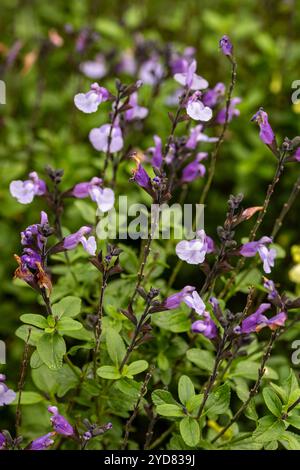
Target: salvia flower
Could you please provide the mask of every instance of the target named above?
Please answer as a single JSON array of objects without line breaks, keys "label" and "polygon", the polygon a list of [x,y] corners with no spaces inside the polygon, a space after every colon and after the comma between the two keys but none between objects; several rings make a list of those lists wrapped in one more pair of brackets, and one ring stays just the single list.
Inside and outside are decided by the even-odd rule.
[{"label": "salvia flower", "polygon": [[155,147],[151,147],[147,150],[152,154],[152,162],[151,162],[153,167],[160,168],[162,164],[163,160],[162,141],[160,137],[156,135],[154,135],[153,140],[154,138]]},{"label": "salvia flower", "polygon": [[185,297],[195,291],[195,287],[187,285],[180,291],[171,295],[165,299],[164,304],[165,308],[169,310],[178,308],[183,301],[184,301]]},{"label": "salvia flower", "polygon": [[107,212],[112,209],[114,205],[115,199],[114,191],[112,189],[108,188],[107,188],[94,187],[90,189],[90,195],[91,199],[97,203],[98,207],[101,212]]},{"label": "salvia flower", "polygon": [[220,39],[219,44],[219,45],[224,55],[228,56],[232,56],[233,52],[233,46],[231,42],[229,37],[226,35],[225,35]]},{"label": "salvia flower", "polygon": [[258,253],[263,263],[263,268],[266,273],[270,273],[273,266],[274,268],[274,261],[276,257],[276,250],[272,248],[268,249],[265,245],[272,242],[272,238],[265,236],[260,239],[261,240],[245,243],[240,250],[240,254],[245,257],[253,257]]},{"label": "salvia flower", "polygon": [[70,235],[69,235],[63,239],[63,249],[66,250],[71,250],[77,247],[79,243],[82,243],[82,237],[84,237],[92,231],[91,227],[85,226],[83,226],[76,232]]},{"label": "salvia flower", "polygon": [[89,182],[85,182],[79,183],[74,186],[71,191],[72,196],[79,199],[89,197],[90,195],[90,191],[95,187],[99,187],[102,183],[102,179],[97,177],[93,177]]},{"label": "salvia flower", "polygon": [[54,432],[50,432],[50,433],[33,440],[29,445],[27,449],[30,450],[38,451],[47,449],[49,447],[54,443],[54,440],[52,439],[55,434]]},{"label": "salvia flower", "polygon": [[35,196],[40,196],[44,195],[47,191],[46,183],[37,176],[39,175],[35,172],[31,172],[29,175],[29,179],[24,181],[20,180],[15,180],[10,183],[10,192],[13,197],[16,198],[19,203],[23,204],[27,204],[31,203]]},{"label": "salvia flower", "polygon": [[118,63],[116,68],[118,73],[124,73],[132,76],[135,75],[137,68],[137,64],[135,58],[133,54],[129,49],[128,51],[124,51],[121,53],[121,57],[119,62]]},{"label": "salvia flower", "polygon": [[80,242],[82,245],[85,251],[92,256],[95,256],[97,248],[96,240],[94,236],[91,236],[87,238],[83,235],[80,240]]},{"label": "salvia flower", "polygon": [[243,321],[241,326],[236,328],[235,331],[237,333],[248,334],[254,332],[258,332],[265,327],[269,327],[272,331],[284,325],[287,317],[285,312],[280,312],[272,318],[268,319],[264,314],[264,312],[271,308],[271,304],[267,303],[262,303],[259,307],[255,312],[244,320]]},{"label": "salvia flower", "polygon": [[196,148],[198,143],[201,142],[206,142],[210,143],[217,142],[218,138],[216,137],[210,137],[205,134],[202,132],[203,128],[203,124],[199,124],[191,129],[190,134],[186,143],[186,147],[190,149],[194,149]]},{"label": "salvia flower", "polygon": [[142,64],[139,71],[139,77],[143,82],[143,83],[155,86],[160,82],[164,75],[164,69],[162,65],[159,61],[158,57],[154,56]]},{"label": "salvia flower", "polygon": [[92,145],[96,150],[105,152],[110,151],[108,152],[114,153],[120,151],[123,147],[124,141],[123,143],[123,138],[121,128],[117,124],[111,129],[111,124],[105,124],[100,127],[92,129],[89,134],[89,139]]},{"label": "salvia flower", "polygon": [[8,405],[14,401],[16,397],[16,393],[12,390],[8,388],[6,384],[4,382],[6,381],[6,377],[4,374],[0,374],[0,406]]},{"label": "salvia flower", "polygon": [[188,89],[195,90],[200,90],[208,88],[208,84],[207,80],[196,74],[197,63],[194,59],[190,64],[186,63],[186,68],[185,72],[181,73],[175,73],[174,78],[179,84],[188,88]]},{"label": "salvia flower", "polygon": [[140,106],[138,104],[138,94],[139,93],[135,92],[130,95],[129,99],[128,104],[132,108],[125,111],[125,118],[127,121],[131,121],[140,119],[144,119],[148,114],[148,110],[146,107]]},{"label": "salvia flower", "polygon": [[[232,121],[233,118],[238,116],[240,115],[240,111],[236,108],[237,105],[241,103],[241,98],[237,97],[231,99],[228,110],[228,122]],[[224,124],[226,119],[226,107],[223,107],[218,113],[216,119],[216,123],[220,124]]]},{"label": "salvia flower", "polygon": [[204,105],[213,108],[217,105],[221,98],[223,98],[225,94],[225,88],[226,90],[224,83],[220,82],[218,82],[213,89],[209,89],[203,94],[202,99]]},{"label": "salvia flower", "polygon": [[196,158],[183,169],[181,178],[181,182],[186,183],[184,182],[189,182],[193,181],[199,177],[203,177],[205,174],[206,170],[205,166],[201,163],[200,163],[203,159],[207,158],[207,153],[205,152],[199,152],[196,156]]},{"label": "salvia flower", "polygon": [[179,242],[176,246],[176,254],[181,260],[185,261],[189,264],[200,264],[204,261],[206,254],[213,251],[213,245],[212,240],[208,238],[203,230],[199,230],[195,239],[191,240],[183,240]]},{"label": "salvia flower", "polygon": [[6,439],[3,433],[1,431],[0,434],[0,450],[4,450],[6,446],[7,442],[6,443]]},{"label": "salvia flower", "polygon": [[80,71],[87,77],[93,79],[100,79],[106,75],[107,71],[107,67],[106,65],[104,56],[100,54],[98,54],[95,59],[96,60],[92,60],[86,61],[81,63],[79,67]]},{"label": "salvia flower", "polygon": [[218,331],[218,330],[216,325],[210,316],[208,312],[205,312],[206,314],[203,320],[197,320],[192,324],[192,328],[191,328],[193,332],[202,334],[209,339],[213,339],[217,337]]},{"label": "salvia flower", "polygon": [[77,108],[81,111],[88,114],[93,113],[97,111],[100,104],[108,100],[110,96],[110,94],[107,89],[106,89],[95,82],[91,86],[89,92],[76,94],[74,98],[74,103]]},{"label": "salvia flower", "polygon": [[264,108],[260,108],[257,113],[253,116],[251,120],[257,122],[260,128],[260,132],[259,134],[260,138],[265,144],[269,146],[274,146],[272,145],[276,144],[276,140],[275,135],[269,123],[268,118],[268,114],[262,109]]},{"label": "salvia flower", "polygon": [[202,101],[200,100],[201,94],[199,91],[197,91],[188,99],[186,109],[188,115],[193,119],[197,121],[209,121],[212,117],[213,114],[211,108],[208,107],[204,105]]},{"label": "salvia flower", "polygon": [[197,314],[202,315],[204,314],[205,310],[205,304],[196,290],[193,290],[190,294],[186,295],[184,295],[183,300],[189,307],[195,310]]},{"label": "salvia flower", "polygon": [[48,410],[52,415],[50,419],[52,425],[55,432],[61,435],[68,436],[70,436],[69,437],[74,435],[74,430],[70,423],[68,422],[66,418],[59,414],[58,409],[56,406],[50,406],[49,405]]}]

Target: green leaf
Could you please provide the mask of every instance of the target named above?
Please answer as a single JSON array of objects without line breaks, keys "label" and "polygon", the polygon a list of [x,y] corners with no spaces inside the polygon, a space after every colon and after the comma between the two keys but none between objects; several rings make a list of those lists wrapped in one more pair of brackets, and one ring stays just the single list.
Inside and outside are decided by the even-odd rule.
[{"label": "green leaf", "polygon": [[280,399],[272,389],[271,387],[267,387],[263,389],[263,397],[266,404],[266,405],[273,415],[280,417],[282,414],[282,404]]},{"label": "green leaf", "polygon": [[60,335],[56,333],[52,334],[45,333],[40,339],[37,344],[37,350],[43,362],[52,370],[56,370],[62,367],[63,356],[66,352],[66,347],[64,339]]},{"label": "green leaf", "polygon": [[127,395],[136,400],[138,399],[140,393],[141,385],[140,383],[134,380],[126,378],[121,378],[123,379],[119,380],[115,383],[115,387],[119,390],[126,395]]},{"label": "green leaf", "polygon": [[295,414],[290,415],[285,421],[289,424],[296,428],[300,430],[300,416]]},{"label": "green leaf", "polygon": [[77,375],[75,372],[68,364],[64,364],[62,368],[57,371],[57,378],[58,384],[57,393],[58,397],[62,397],[69,391],[76,388],[78,386],[80,379],[81,370],[77,367],[73,365],[73,366],[77,372]]},{"label": "green leaf", "polygon": [[42,391],[52,394],[56,393],[57,388],[59,384],[58,379],[58,372],[55,370],[51,370],[43,363],[41,366],[32,370],[32,379],[36,387]]},{"label": "green leaf", "polygon": [[130,378],[130,377],[138,374],[142,372],[148,368],[148,362],[144,360],[138,360],[133,362],[127,366],[126,375],[126,376]]},{"label": "green leaf", "polygon": [[201,369],[211,372],[213,368],[214,364],[214,359],[212,353],[208,351],[197,349],[198,348],[194,348],[187,351],[187,358],[197,366]]},{"label": "green leaf", "polygon": [[38,368],[39,367],[43,365],[43,362],[38,353],[36,349],[32,354],[30,360],[30,365],[32,369]]},{"label": "green leaf", "polygon": [[259,269],[255,268],[253,268],[246,274],[245,275],[245,271],[241,271],[235,278],[236,291],[247,293],[249,288],[249,285],[259,285],[261,280],[261,273]]},{"label": "green leaf", "polygon": [[183,310],[173,310],[159,313],[155,313],[152,317],[152,321],[158,326],[163,329],[176,333],[186,332],[190,330],[190,321],[186,314]]},{"label": "green leaf", "polygon": [[285,426],[283,422],[279,420],[274,416],[269,415],[262,418],[258,421],[258,426],[254,432],[253,435],[254,440],[258,442],[266,442],[280,439],[283,435],[285,431]]},{"label": "green leaf", "polygon": [[77,200],[74,202],[74,206],[79,210],[80,214],[85,221],[90,224],[94,224],[95,222],[95,216],[96,212],[94,207],[90,204],[82,200]]},{"label": "green leaf", "polygon": [[180,422],[180,432],[183,439],[186,444],[191,447],[195,447],[199,442],[200,438],[200,430],[198,422],[194,419],[190,417],[184,417]]},{"label": "green leaf", "polygon": [[[21,405],[31,405],[39,403],[46,400],[45,399],[45,398],[41,395],[39,393],[28,391],[23,391],[21,395]],[[17,393],[17,395],[15,399],[11,404],[13,405],[17,405],[19,393]]]},{"label": "green leaf", "polygon": [[73,317],[77,316],[80,312],[81,308],[81,299],[77,297],[73,296],[67,296],[57,303],[52,306],[52,308],[53,316],[58,317],[58,319],[62,318],[63,316],[66,317]]},{"label": "green leaf", "polygon": [[46,318],[41,315],[35,314],[23,314],[25,315],[21,315],[20,320],[24,323],[26,323],[35,326],[39,328],[44,329],[48,327],[48,324]]},{"label": "green leaf", "polygon": [[198,411],[203,399],[203,394],[193,395],[187,402],[186,405],[187,411],[191,413],[195,412],[194,413],[198,412]]},{"label": "green leaf", "polygon": [[286,430],[280,439],[280,443],[288,450],[300,450],[300,436],[296,434]]},{"label": "green leaf", "polygon": [[151,396],[153,402],[156,406],[164,404],[171,404],[180,407],[179,403],[174,399],[170,392],[166,390],[159,389],[157,390],[153,391]]},{"label": "green leaf", "polygon": [[181,402],[184,406],[195,394],[195,391],[194,386],[192,382],[188,376],[184,375],[180,377],[178,384],[178,395]]},{"label": "green leaf", "polygon": [[224,413],[228,410],[230,403],[230,397],[231,393],[230,386],[226,383],[216,389],[213,393],[211,393],[206,403],[205,409],[206,413],[213,414],[220,414]]},{"label": "green leaf", "polygon": [[64,317],[60,319],[57,324],[57,330],[63,334],[66,332],[81,330],[83,327],[83,325],[79,322],[71,318],[65,317]]},{"label": "green leaf", "polygon": [[120,335],[112,328],[108,328],[106,332],[106,340],[107,350],[112,362],[118,366],[120,365],[126,353],[126,349],[123,341]]},{"label": "green leaf", "polygon": [[158,405],[156,409],[158,414],[168,417],[182,417],[184,416],[184,412],[182,408],[178,405],[170,404],[160,404],[162,405]]},{"label": "green leaf", "polygon": [[[229,373],[230,377],[241,377],[245,379],[256,380],[258,375],[258,371],[260,367],[260,363],[248,360],[243,360],[245,361],[240,361],[232,372]],[[265,379],[278,380],[278,374],[274,370],[267,366],[264,376]]]},{"label": "green leaf", "polygon": [[111,366],[101,366],[101,367],[97,369],[97,375],[105,379],[109,379],[114,380],[121,378],[121,375],[117,367]]},{"label": "green leaf", "polygon": [[29,331],[31,331],[29,340],[28,344],[34,346],[36,346],[36,344],[44,333],[39,329],[33,326],[23,325],[16,330],[16,336],[20,338],[24,341],[27,341],[29,333]]}]

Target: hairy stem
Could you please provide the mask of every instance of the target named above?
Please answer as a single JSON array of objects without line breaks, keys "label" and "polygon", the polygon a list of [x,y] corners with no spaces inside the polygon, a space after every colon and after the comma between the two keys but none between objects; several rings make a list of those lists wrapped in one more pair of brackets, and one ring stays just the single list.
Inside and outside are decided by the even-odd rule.
[{"label": "hairy stem", "polygon": [[95,327],[95,346],[93,352],[93,367],[94,377],[96,377],[97,365],[97,358],[99,350],[102,332],[103,305],[104,295],[104,294],[107,284],[107,274],[105,271],[102,276],[100,289],[100,293],[97,314],[97,321]]},{"label": "hairy stem", "polygon": [[125,450],[128,444],[128,442],[131,426],[133,422],[137,415],[141,401],[144,395],[146,394],[148,385],[153,373],[154,368],[152,365],[149,370],[145,377],[144,381],[141,387],[138,398],[134,406],[133,412],[132,413],[130,417],[127,421],[125,427],[125,434],[122,446],[122,450]]},{"label": "hairy stem", "polygon": [[256,381],[254,385],[250,391],[247,399],[234,415],[229,422],[215,437],[212,441],[212,443],[216,442],[220,438],[238,419],[247,407],[252,399],[258,392],[264,375],[266,371],[265,366],[270,356],[273,345],[278,335],[278,331],[274,331],[272,334],[264,354],[263,355],[260,366],[258,372],[258,376]]},{"label": "hairy stem", "polygon": [[205,201],[213,180],[214,176],[217,159],[219,152],[219,150],[224,140],[225,134],[228,126],[229,120],[229,112],[232,95],[233,91],[236,81],[236,76],[237,64],[234,58],[232,57],[228,60],[230,60],[232,67],[231,76],[231,80],[227,96],[226,105],[225,119],[222,130],[215,147],[214,151],[212,152],[210,165],[208,171],[208,178],[203,190],[200,200],[200,204],[204,204]]},{"label": "hairy stem", "polygon": [[28,331],[28,335],[25,344],[23,356],[21,366],[20,376],[18,384],[18,399],[16,411],[16,421],[15,423],[16,435],[18,438],[21,422],[21,401],[22,393],[25,383],[26,373],[28,365],[29,357],[29,349],[30,347],[29,342],[31,334],[31,329],[29,326]]}]

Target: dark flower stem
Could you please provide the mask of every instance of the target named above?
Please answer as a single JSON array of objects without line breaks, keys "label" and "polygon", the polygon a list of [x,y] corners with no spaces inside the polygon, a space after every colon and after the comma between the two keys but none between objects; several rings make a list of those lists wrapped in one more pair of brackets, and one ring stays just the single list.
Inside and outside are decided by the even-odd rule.
[{"label": "dark flower stem", "polygon": [[252,399],[258,392],[264,375],[266,371],[265,366],[271,354],[272,349],[275,341],[278,335],[278,331],[273,331],[267,347],[263,355],[260,366],[258,372],[258,376],[256,381],[253,387],[250,391],[247,399],[234,415],[229,422],[215,437],[212,441],[212,443],[216,442],[220,438],[238,419],[247,407]]},{"label": "dark flower stem", "polygon": [[150,232],[145,246],[144,247],[144,251],[141,262],[134,291],[130,300],[129,304],[131,307],[133,303],[137,294],[139,288],[144,278],[144,272],[148,257],[150,253],[152,241],[155,234],[158,222],[159,216],[159,210],[157,210],[154,214],[154,219],[152,224],[151,222]]},{"label": "dark flower stem", "polygon": [[152,439],[154,434],[154,428],[158,418],[157,414],[153,411],[153,405],[151,405],[151,411],[150,409],[151,414],[150,421],[149,419],[149,423],[146,434],[146,438],[144,446],[144,450],[148,450],[151,444]]},{"label": "dark flower stem", "polygon": [[227,339],[227,335],[225,331],[224,334],[219,344],[212,373],[208,381],[208,383],[206,387],[205,387],[203,399],[198,411],[197,418],[198,419],[200,418],[202,414],[210,393],[211,392],[217,377],[219,367],[222,361],[222,356]]},{"label": "dark flower stem", "polygon": [[136,417],[138,413],[139,407],[142,399],[147,392],[148,386],[148,384],[152,376],[154,368],[155,367],[151,366],[145,377],[144,381],[142,384],[137,401],[136,402],[132,413],[130,417],[127,421],[125,427],[125,434],[122,446],[122,450],[125,450],[128,444],[128,442],[131,426]]},{"label": "dark flower stem", "polygon": [[298,195],[300,190],[300,176],[295,183],[287,202],[283,205],[282,209],[278,218],[277,218],[272,231],[271,236],[274,239],[277,235],[281,227],[282,227],[283,221],[289,211],[290,210]]},{"label": "dark flower stem", "polygon": [[135,328],[134,334],[130,344],[129,344],[128,348],[119,368],[120,374],[128,361],[128,360],[138,341],[141,330],[144,324],[146,319],[147,319],[150,306],[150,302],[148,301],[146,305],[145,309],[140,319]]},{"label": "dark flower stem", "polygon": [[21,401],[22,393],[25,383],[26,373],[28,365],[29,355],[29,349],[30,347],[29,342],[31,334],[31,329],[29,326],[28,331],[28,335],[25,344],[23,356],[21,366],[20,376],[18,384],[18,399],[16,411],[16,423],[15,421],[16,436],[18,437],[19,433],[19,429],[21,424]]},{"label": "dark flower stem", "polygon": [[179,104],[177,108],[176,113],[173,119],[172,120],[172,125],[170,133],[164,150],[164,159],[165,159],[170,149],[170,147],[174,138],[174,136],[177,126],[180,121],[180,117],[182,109],[183,109],[182,104],[186,99],[187,98],[189,93],[189,89],[187,88],[182,96],[181,96]]},{"label": "dark flower stem", "polygon": [[97,365],[97,358],[99,350],[102,332],[103,307],[104,293],[107,286],[107,273],[108,272],[104,271],[101,282],[100,293],[97,314],[97,320],[95,328],[95,345],[93,353],[93,365],[94,377],[96,377]]},{"label": "dark flower stem", "polygon": [[105,178],[105,176],[109,161],[111,155],[110,148],[112,140],[112,134],[116,120],[119,112],[120,94],[118,90],[115,105],[115,106],[111,121],[107,144],[107,149],[105,157],[104,165],[103,169],[102,174],[103,181]]},{"label": "dark flower stem", "polygon": [[215,147],[214,151],[212,152],[210,165],[208,171],[208,178],[203,190],[200,200],[200,204],[204,204],[205,201],[213,180],[217,159],[219,152],[221,146],[224,140],[229,121],[229,111],[232,95],[236,81],[236,76],[237,64],[234,57],[230,56],[229,59],[231,63],[232,68],[231,73],[231,80],[227,96],[226,104],[226,108],[225,119],[222,130]]},{"label": "dark flower stem", "polygon": [[[249,238],[249,242],[254,241],[257,233],[263,221],[268,209],[272,195],[273,195],[275,187],[279,181],[281,176],[284,169],[284,164],[285,152],[283,152],[278,162],[275,174],[271,183],[268,188],[266,196],[263,204],[263,208],[260,212],[258,217],[250,233]],[[243,267],[245,263],[245,258],[241,257],[234,270],[231,276],[225,285],[219,296],[221,299],[228,293],[232,286],[238,273]]]}]

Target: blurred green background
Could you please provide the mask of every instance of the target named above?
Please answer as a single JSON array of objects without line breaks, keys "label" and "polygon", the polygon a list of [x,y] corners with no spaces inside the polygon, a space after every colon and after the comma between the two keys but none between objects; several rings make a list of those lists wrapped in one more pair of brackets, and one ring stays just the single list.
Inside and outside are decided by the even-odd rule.
[{"label": "blurred green background", "polygon": [[[103,53],[113,61],[116,54],[133,47],[134,37],[140,33],[147,39],[163,44],[170,42],[181,52],[187,45],[197,48],[198,70],[212,85],[219,81],[230,82],[230,65],[218,49],[218,41],[223,34],[229,34],[234,44],[238,68],[238,77],[234,95],[242,98],[240,117],[232,122],[220,154],[213,186],[207,201],[205,228],[210,235],[215,236],[215,227],[223,222],[229,193],[245,193],[245,206],[261,205],[269,182],[275,170],[275,158],[259,139],[257,126],[249,121],[261,105],[268,113],[279,142],[286,136],[292,138],[300,133],[300,106],[291,103],[292,82],[300,78],[300,2],[291,0],[229,0],[212,1],[208,0],[154,0],[146,1],[54,0],[50,2],[35,0],[1,0],[0,31],[0,72],[7,88],[7,105],[0,105],[0,172],[1,176],[0,199],[0,287],[1,291],[0,338],[7,342],[10,362],[16,365],[24,345],[13,336],[21,313],[35,310],[36,297],[34,293],[13,283],[12,278],[15,267],[13,253],[19,253],[19,231],[28,225],[37,221],[43,202],[37,198],[30,206],[19,205],[9,194],[8,187],[12,179],[25,179],[29,171],[36,170],[43,178],[46,163],[65,170],[64,188],[85,180],[99,173],[102,163],[101,158],[91,146],[87,137],[90,129],[107,121],[108,106],[103,105],[103,113],[85,115],[77,111],[72,103],[75,92],[87,90],[91,81],[80,73],[79,65],[82,60],[92,59],[96,53]],[[170,78],[162,88],[160,96],[153,101],[148,88],[141,90],[141,101],[147,106],[151,102],[151,113],[142,132],[137,129],[129,137],[131,144],[144,150],[152,143],[152,135],[157,132],[165,141],[170,126],[164,101],[169,92],[176,89],[174,81]],[[288,281],[288,268],[292,266],[289,246],[300,243],[299,218],[300,203],[298,199],[277,240],[286,250],[286,259],[278,264],[275,277],[284,285],[293,290],[295,286]],[[297,164],[288,166],[272,201],[269,215],[264,222],[261,235],[270,233],[274,220],[300,172]],[[75,38],[79,31],[86,27],[97,33],[93,42],[83,54],[75,51]],[[63,223],[71,230],[85,223],[79,211],[69,203]],[[131,172],[125,166],[119,182],[119,190],[134,191],[126,184]],[[188,195],[189,201],[198,201],[203,181],[198,181]],[[49,46],[49,33],[55,30],[64,41],[59,47]],[[13,63],[7,68],[7,55],[13,46],[19,50]],[[100,82],[112,90],[114,85],[113,73]],[[176,281],[179,287],[185,276],[184,269]],[[246,224],[244,236],[250,226]]]}]

